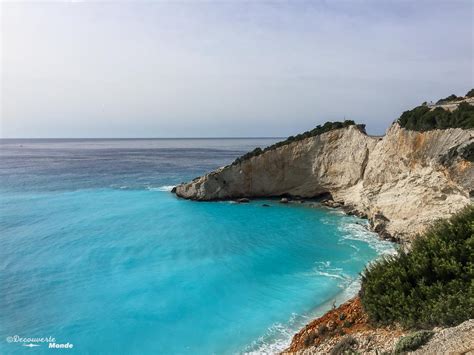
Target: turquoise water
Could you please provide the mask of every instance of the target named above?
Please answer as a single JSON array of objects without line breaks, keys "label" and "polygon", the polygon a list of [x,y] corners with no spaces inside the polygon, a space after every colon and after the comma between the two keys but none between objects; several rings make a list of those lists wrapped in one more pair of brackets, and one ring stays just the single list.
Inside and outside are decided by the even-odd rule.
[{"label": "turquoise water", "polygon": [[392,246],[366,231],[362,221],[315,205],[282,205],[272,201],[254,201],[248,205],[228,202],[193,202],[179,199],[169,192],[169,186],[231,161],[240,153],[262,141],[139,142],[3,142],[0,199],[0,353],[49,352],[46,344],[31,349],[6,341],[7,336],[38,337],[55,337],[57,343],[73,343],[74,349],[61,351],[84,353],[187,354],[218,354],[275,351],[287,345],[292,334],[313,316],[321,312],[335,300],[341,301],[357,290],[357,275],[368,262],[383,253],[391,252]]}]

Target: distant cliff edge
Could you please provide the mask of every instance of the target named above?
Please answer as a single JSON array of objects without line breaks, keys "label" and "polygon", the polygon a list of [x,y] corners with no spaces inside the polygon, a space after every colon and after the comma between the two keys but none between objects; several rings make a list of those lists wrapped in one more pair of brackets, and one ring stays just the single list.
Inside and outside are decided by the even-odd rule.
[{"label": "distant cliff edge", "polygon": [[372,229],[385,237],[407,242],[437,219],[447,217],[469,204],[474,191],[474,97],[449,97],[433,105],[425,104],[406,112],[391,126],[383,137],[372,137],[367,135],[362,125],[357,125],[351,121],[329,123],[265,149],[257,149],[239,158],[235,162],[187,183],[176,186],[174,190],[177,196],[189,199],[205,201],[242,198],[271,197],[279,196],[309,198],[328,195],[348,212],[367,217],[371,223]]}]

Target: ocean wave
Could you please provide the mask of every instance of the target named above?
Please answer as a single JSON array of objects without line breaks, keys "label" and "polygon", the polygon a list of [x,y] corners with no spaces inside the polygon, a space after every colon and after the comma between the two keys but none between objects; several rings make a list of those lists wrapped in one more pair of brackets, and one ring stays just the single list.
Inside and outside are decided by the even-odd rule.
[{"label": "ocean wave", "polygon": [[330,309],[334,303],[338,305],[356,295],[360,288],[360,277],[354,278],[344,273],[342,268],[333,266],[330,261],[315,262],[315,266],[309,271],[305,273],[334,279],[338,281],[338,287],[342,290],[334,297],[321,304],[314,310],[308,314],[303,315],[294,313],[292,315],[286,324],[276,323],[267,329],[266,333],[250,344],[244,351],[245,354],[274,354],[279,353],[288,348],[295,333],[299,331],[310,320],[320,316]]},{"label": "ocean wave", "polygon": [[113,189],[116,189],[125,190],[132,188],[126,185],[116,184],[111,184],[109,187]]},{"label": "ocean wave", "polygon": [[153,191],[170,192],[175,186],[173,185],[163,185],[165,186],[156,187],[152,187],[148,186],[146,190]]},{"label": "ocean wave", "polygon": [[337,281],[337,287],[341,289],[343,292],[355,282],[356,278],[345,273],[343,268],[337,267],[332,266],[330,261],[321,261],[319,262],[315,262],[315,266],[309,271],[303,272],[303,276],[320,276],[332,279]]},{"label": "ocean wave", "polygon": [[[272,354],[279,353],[288,348],[295,333],[303,327],[308,321],[322,315],[334,305],[339,305],[355,296],[359,292],[361,285],[361,281],[360,276],[355,277],[351,277],[343,273],[343,269],[332,265],[330,261],[316,262],[314,268],[307,272],[316,275],[326,277],[338,280],[338,285],[341,290],[334,298],[320,305],[308,315],[298,315],[294,314],[286,324],[276,323],[269,328],[266,333],[248,346],[243,352],[247,354]],[[339,229],[342,233],[342,239],[348,243],[351,241],[361,241],[366,243],[380,255],[390,255],[396,252],[393,243],[379,239],[375,233],[369,231],[366,226],[357,220],[357,221],[342,224]],[[357,251],[357,246],[349,245]]]},{"label": "ocean wave", "polygon": [[392,255],[396,253],[396,250],[393,243],[378,238],[377,234],[368,230],[366,226],[361,224],[360,222],[355,223],[345,223],[338,228],[342,233],[342,239],[346,241],[361,241],[366,243],[380,255]]},{"label": "ocean wave", "polygon": [[351,282],[346,285],[342,292],[338,295],[336,299],[337,303],[345,302],[347,300],[355,296],[359,291],[361,287],[361,281],[360,277],[355,278],[357,279],[352,279]]},{"label": "ocean wave", "polygon": [[342,280],[345,284],[348,280],[352,279],[347,275],[343,273],[343,269],[338,267],[332,267],[330,261],[323,261],[321,262],[317,262],[315,263],[315,267],[309,272],[312,274],[316,274],[314,275],[322,276],[334,279]]},{"label": "ocean wave", "polygon": [[274,354],[279,353],[289,347],[292,338],[296,330],[303,326],[309,320],[308,316],[301,315],[293,313],[286,325],[280,323],[276,323],[269,327],[266,333],[250,344],[244,351],[245,354]]},{"label": "ocean wave", "polygon": [[357,295],[360,289],[361,282],[360,277],[354,279],[348,278],[341,285],[342,290],[333,298],[321,304],[309,314],[305,315],[293,314],[286,324],[276,323],[269,327],[265,334],[247,346],[243,352],[246,354],[276,354],[280,353],[289,347],[293,336],[306,325],[309,321],[321,316],[328,311],[335,305],[337,306]]}]

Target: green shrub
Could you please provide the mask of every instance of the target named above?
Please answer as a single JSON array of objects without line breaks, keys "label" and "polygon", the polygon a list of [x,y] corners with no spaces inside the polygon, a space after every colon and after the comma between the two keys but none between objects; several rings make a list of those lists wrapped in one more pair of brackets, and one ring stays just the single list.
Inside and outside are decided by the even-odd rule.
[{"label": "green shrub", "polygon": [[399,323],[404,326],[421,328],[442,325],[452,326],[474,317],[474,206],[470,205],[449,219],[438,222],[423,235],[415,239],[410,252],[399,251],[397,255],[384,258],[369,265],[362,274],[361,300],[364,308],[372,322],[385,325]]},{"label": "green shrub", "polygon": [[415,332],[401,338],[397,343],[394,350],[394,354],[399,354],[407,352],[416,350],[425,344],[430,340],[434,333],[435,332],[423,330],[421,331]]},{"label": "green shrub", "polygon": [[474,162],[474,142],[467,145],[462,149],[461,148],[460,154],[462,158],[469,161]]},{"label": "green shrub", "polygon": [[455,110],[451,112],[440,107],[437,107],[432,110],[427,106],[422,105],[403,113],[398,120],[400,126],[410,130],[421,131],[426,131],[436,129],[458,128],[469,129],[474,128],[474,106],[462,101]]},{"label": "green shrub", "polygon": [[[317,136],[322,134],[333,130],[347,127],[352,125],[356,125],[355,122],[351,120],[346,120],[342,122],[327,122],[321,126],[320,124],[312,130],[293,136],[288,137],[286,140],[278,142],[272,145],[265,148],[266,149],[257,148],[250,152],[245,154],[237,159],[232,163],[233,165],[238,164],[255,156],[257,156],[265,152],[284,146],[293,142],[302,140],[310,137]],[[357,125],[357,126],[361,131],[365,132],[365,125]]]},{"label": "green shrub", "polygon": [[352,354],[356,353],[353,348],[357,344],[357,340],[351,336],[350,335],[341,339],[333,348],[330,353],[332,355]]},{"label": "green shrub", "polygon": [[324,324],[323,324],[319,326],[318,331],[318,335],[321,336],[325,335],[329,331],[328,327]]},{"label": "green shrub", "polygon": [[474,88],[470,90],[466,95],[466,97],[474,97]]},{"label": "green shrub", "polygon": [[315,332],[312,332],[308,334],[304,340],[304,343],[305,347],[309,347],[313,345],[315,341],[315,340],[318,336],[319,335]]},{"label": "green shrub", "polygon": [[345,322],[344,320],[343,327],[348,328],[352,327],[353,323],[350,321],[346,320]]},{"label": "green shrub", "polygon": [[437,104],[442,104],[446,103],[460,99],[455,95],[453,94],[443,99],[438,100],[436,103]]}]

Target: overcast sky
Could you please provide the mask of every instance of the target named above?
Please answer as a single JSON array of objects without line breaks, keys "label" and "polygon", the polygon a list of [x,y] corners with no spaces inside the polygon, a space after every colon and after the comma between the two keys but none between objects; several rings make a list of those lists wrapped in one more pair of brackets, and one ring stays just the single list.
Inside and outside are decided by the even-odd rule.
[{"label": "overcast sky", "polygon": [[391,122],[404,111],[426,100],[435,100],[453,93],[463,95],[474,85],[473,62],[473,1],[328,1],[264,1],[114,2],[15,3],[1,2],[1,132],[1,137],[189,137],[286,136],[303,131],[329,120],[352,119],[366,124],[370,133],[383,133]]}]

